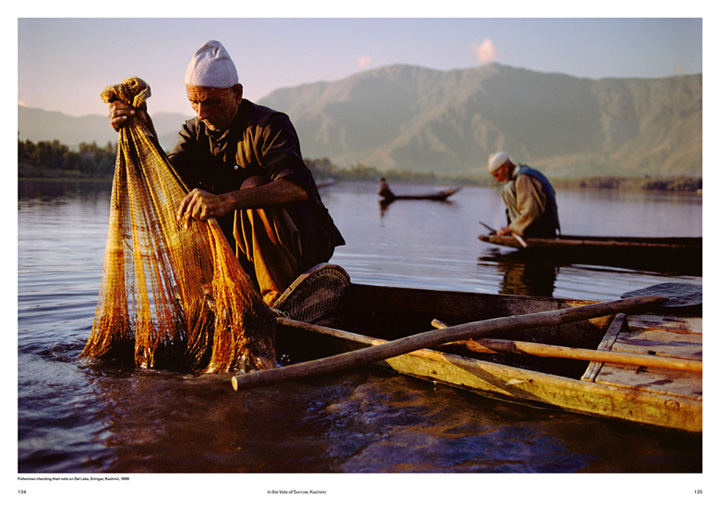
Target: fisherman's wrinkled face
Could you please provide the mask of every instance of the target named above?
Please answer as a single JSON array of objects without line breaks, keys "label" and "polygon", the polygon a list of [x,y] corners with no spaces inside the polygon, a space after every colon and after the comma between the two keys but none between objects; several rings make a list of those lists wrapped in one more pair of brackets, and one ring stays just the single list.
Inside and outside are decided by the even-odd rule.
[{"label": "fisherman's wrinkled face", "polygon": [[494,178],[499,182],[505,182],[509,181],[509,170],[507,162],[491,173]]},{"label": "fisherman's wrinkled face", "polygon": [[237,112],[239,103],[242,99],[242,88],[239,84],[232,88],[217,88],[190,86],[186,86],[187,96],[199,120],[212,130],[223,131],[228,128]]}]

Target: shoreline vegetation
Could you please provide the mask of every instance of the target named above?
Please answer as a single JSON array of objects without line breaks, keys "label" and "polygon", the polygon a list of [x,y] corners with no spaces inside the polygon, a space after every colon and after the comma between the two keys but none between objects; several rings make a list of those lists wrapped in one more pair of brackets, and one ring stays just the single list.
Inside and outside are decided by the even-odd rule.
[{"label": "shoreline vegetation", "polygon": [[[95,144],[80,144],[78,151],[74,151],[56,141],[46,142],[18,141],[18,178],[24,180],[47,180],[112,182],[117,144],[110,143],[102,147]],[[496,186],[495,182],[482,173],[467,175],[452,175],[420,174],[405,170],[384,170],[359,164],[348,168],[339,168],[327,158],[304,160],[318,182],[362,181],[378,181],[382,176],[391,182],[401,182],[461,186]],[[675,192],[702,193],[702,178],[685,176],[667,177],[649,177],[594,176],[574,179],[570,178],[551,178],[556,189],[577,190],[606,190],[636,192]]]}]

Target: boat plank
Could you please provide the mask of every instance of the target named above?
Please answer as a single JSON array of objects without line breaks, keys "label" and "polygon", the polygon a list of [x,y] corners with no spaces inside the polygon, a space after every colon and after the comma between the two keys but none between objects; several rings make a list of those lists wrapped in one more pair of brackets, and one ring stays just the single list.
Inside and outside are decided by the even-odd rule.
[{"label": "boat plank", "polygon": [[[611,351],[614,344],[622,330],[626,321],[627,315],[623,313],[618,313],[613,320],[603,338],[597,348],[600,351]],[[585,381],[594,381],[594,380],[602,368],[603,362],[593,361],[588,366],[582,378]]]},{"label": "boat plank", "polygon": [[696,398],[662,393],[655,391],[619,387],[609,384],[586,382],[496,364],[447,354],[440,360],[436,359],[438,352],[425,350],[385,360],[385,364],[396,371],[412,376],[441,382],[497,397],[559,407],[568,410],[694,431],[700,431],[702,426],[701,410],[702,401]]},{"label": "boat plank", "polygon": [[[702,360],[702,335],[695,331],[701,328],[701,319],[693,317],[644,314],[627,316],[628,329],[619,333],[613,343],[611,350],[615,351],[690,359]],[[603,364],[593,380],[601,384],[630,387],[646,391],[702,400],[702,373],[695,373],[653,369],[643,367],[635,368],[612,364]]]},{"label": "boat plank", "polygon": [[644,367],[636,368],[631,368],[615,365],[605,364],[595,380],[596,383],[621,387],[631,387],[649,392],[678,396],[691,399],[702,400],[702,373],[676,372],[667,370],[649,369]]},{"label": "boat plank", "polygon": [[657,329],[666,330],[678,333],[696,334],[701,336],[702,330],[702,317],[692,317],[665,315],[643,314],[641,315],[633,315],[628,318],[628,326],[632,329],[642,328],[649,329]]},{"label": "boat plank", "polygon": [[[702,340],[700,335],[694,335],[678,334],[665,331],[649,330],[644,330],[639,332],[621,333],[614,344],[613,350],[624,352],[645,353],[666,357],[702,360]],[[686,341],[686,337],[691,338]]]}]

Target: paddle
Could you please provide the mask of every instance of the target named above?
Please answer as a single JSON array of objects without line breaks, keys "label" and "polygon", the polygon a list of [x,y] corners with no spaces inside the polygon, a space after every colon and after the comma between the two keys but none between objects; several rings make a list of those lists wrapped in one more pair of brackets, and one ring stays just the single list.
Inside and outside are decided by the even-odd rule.
[{"label": "paddle", "polygon": [[[522,237],[517,234],[518,233],[513,232],[512,235],[515,240],[524,248],[527,248],[527,244],[523,239]],[[481,221],[479,221],[479,223],[488,229],[493,233],[497,233],[497,229],[495,229],[486,224]]]},{"label": "paddle", "polygon": [[[455,344],[464,346],[472,351],[480,353],[501,353],[524,354],[542,357],[560,358],[602,362],[635,366],[642,366],[693,372],[702,372],[702,361],[685,359],[661,357],[643,354],[603,351],[512,340],[480,338],[452,343],[447,345]],[[450,326],[434,318],[431,325],[439,329],[444,329]]]},{"label": "paddle", "polygon": [[377,345],[320,359],[273,369],[256,371],[232,377],[232,386],[236,391],[331,373],[369,364],[424,348],[428,348],[452,341],[465,340],[500,331],[507,331],[572,322],[623,312],[659,305],[667,301],[667,297],[647,296],[587,305],[579,307],[497,318],[463,324],[448,328],[429,331],[391,341]]}]

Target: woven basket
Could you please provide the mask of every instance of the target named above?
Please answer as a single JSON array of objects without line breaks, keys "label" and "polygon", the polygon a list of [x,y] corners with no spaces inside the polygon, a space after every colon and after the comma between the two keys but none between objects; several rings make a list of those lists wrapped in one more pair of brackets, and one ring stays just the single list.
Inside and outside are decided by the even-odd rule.
[{"label": "woven basket", "polygon": [[308,270],[297,278],[285,291],[275,303],[274,308],[292,319],[307,322],[311,322],[335,310],[339,303],[345,290],[350,284],[350,278],[348,274],[341,266],[325,263],[321,263]]}]

